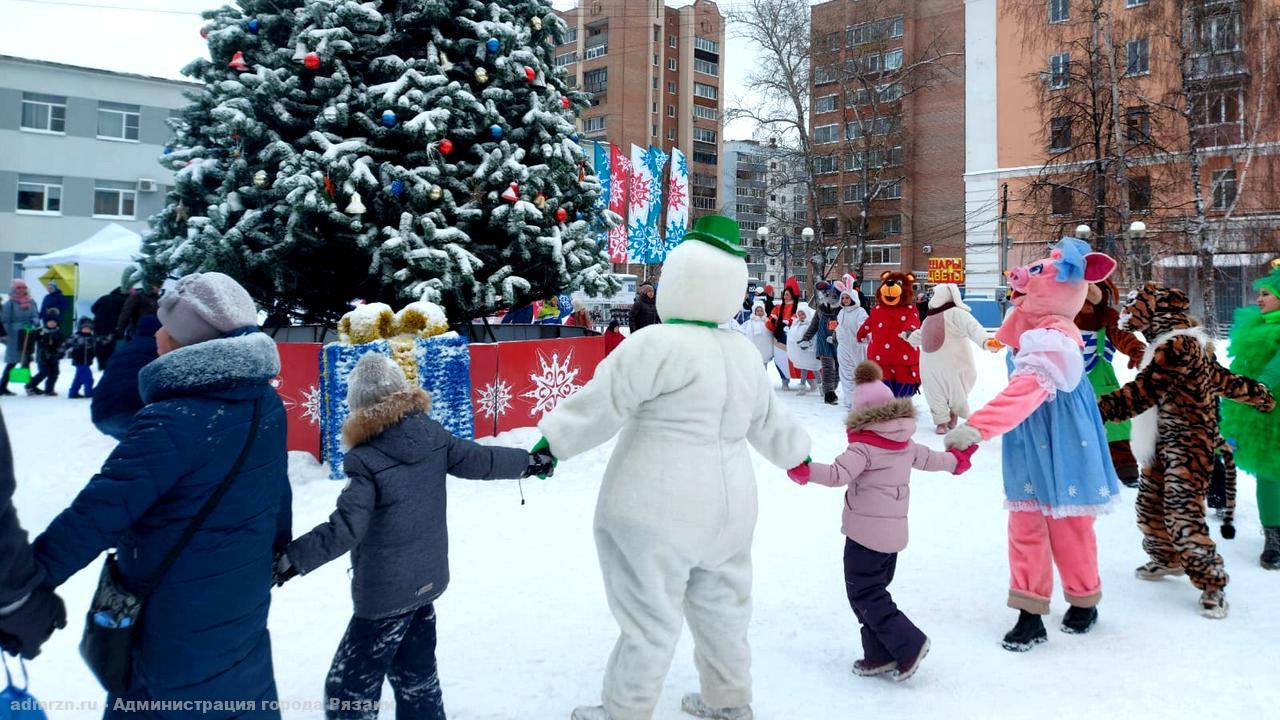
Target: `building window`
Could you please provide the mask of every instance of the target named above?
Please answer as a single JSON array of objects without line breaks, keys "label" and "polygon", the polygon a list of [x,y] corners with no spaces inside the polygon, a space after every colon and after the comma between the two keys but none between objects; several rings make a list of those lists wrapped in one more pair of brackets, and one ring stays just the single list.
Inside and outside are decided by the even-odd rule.
[{"label": "building window", "polygon": [[901,251],[902,249],[900,244],[869,244],[865,246],[866,253],[865,258],[866,264],[883,265],[900,265],[901,261]]},{"label": "building window", "polygon": [[1126,42],[1126,75],[1140,75],[1149,73],[1149,41],[1147,36]]},{"label": "building window", "polygon": [[106,181],[95,181],[93,216],[99,218],[126,219],[135,219],[136,191],[134,184],[120,182]]},{"label": "building window", "polygon": [[713,144],[717,143],[717,135],[716,131],[699,128],[693,128],[693,139],[698,142]]},{"label": "building window", "polygon": [[1126,0],[1125,4],[1127,8],[1131,8],[1136,7],[1143,6],[1147,4],[1147,0]]},{"label": "building window", "polygon": [[824,236],[831,237],[838,234],[838,219],[833,217],[829,217],[821,219],[821,231]]},{"label": "building window", "polygon": [[564,67],[576,63],[578,59],[578,55],[577,50],[560,54],[555,57],[554,63],[556,67]]},{"label": "building window", "polygon": [[651,78],[652,82],[651,81],[652,90],[657,91],[659,88],[659,80],[656,75]]},{"label": "building window", "polygon": [[714,165],[718,164],[718,153],[714,152],[709,152],[700,150],[695,146],[693,153],[693,158],[694,162]]},{"label": "building window", "polygon": [[1128,107],[1125,112],[1126,139],[1132,143],[1145,143],[1150,141],[1150,112],[1146,106]]},{"label": "building window", "polygon": [[693,105],[693,114],[695,118],[714,121],[718,120],[718,110],[715,108],[697,104]]},{"label": "building window", "polygon": [[21,128],[25,130],[60,134],[65,133],[66,113],[66,97],[46,95],[33,93],[22,93]]},{"label": "building window", "polygon": [[139,138],[140,112],[140,107],[135,105],[127,105],[105,102],[100,102],[97,117],[97,138],[102,139],[120,140],[137,142]]},{"label": "building window", "polygon": [[658,53],[654,53],[653,56],[653,60],[652,64],[656,67],[660,65],[660,61]]},{"label": "building window", "polygon": [[1200,49],[1202,53],[1214,54],[1232,52],[1239,50],[1239,16],[1234,13],[1208,16],[1202,19],[1200,29]]},{"label": "building window", "polygon": [[668,46],[671,48],[677,48],[678,45],[677,36],[673,35],[668,35]]},{"label": "building window", "polygon": [[826,185],[817,187],[817,200],[819,205],[835,205],[838,201],[838,197],[839,187],[832,185]]},{"label": "building window", "polygon": [[902,16],[890,18],[886,18],[846,28],[846,41],[849,46],[853,47],[887,39],[904,37],[904,20]]},{"label": "building window", "polygon": [[[699,173],[692,173],[690,179],[690,183],[692,187],[710,188],[714,189],[716,185],[716,176]],[[714,190],[710,193],[714,198]]]},{"label": "building window", "polygon": [[870,103],[870,91],[865,88],[856,88],[846,91],[846,107],[849,108]]},{"label": "building window", "polygon": [[667,139],[670,141],[676,141],[676,128],[673,127],[668,129],[667,134]]},{"label": "building window", "polygon": [[565,44],[576,43],[578,38],[578,29],[576,26],[568,29],[561,44]]},{"label": "building window", "polygon": [[715,100],[718,99],[718,88],[714,86],[694,82],[694,96]]},{"label": "building window", "polygon": [[1192,121],[1199,125],[1211,125],[1240,122],[1241,117],[1240,109],[1242,104],[1241,87],[1231,87],[1198,94],[1192,97]]},{"label": "building window", "polygon": [[669,58],[667,63],[667,67],[668,71],[673,71],[673,72],[678,70],[678,62],[676,58]]},{"label": "building window", "polygon": [[827,144],[837,142],[839,138],[839,125],[835,124],[814,127],[814,144]]},{"label": "building window", "polygon": [[22,213],[61,214],[61,203],[62,179],[58,177],[27,175],[18,175],[16,211]]},{"label": "building window", "polygon": [[819,155],[814,157],[815,174],[825,174],[837,172],[838,168],[838,163],[837,156],[833,155]]},{"label": "building window", "polygon": [[586,48],[583,54],[584,61],[606,56],[608,53],[608,42],[602,43]]},{"label": "building window", "polygon": [[1072,212],[1073,196],[1071,187],[1058,185],[1060,186],[1053,186],[1051,193],[1051,210],[1053,215],[1070,215]]},{"label": "building window", "polygon": [[1057,89],[1066,88],[1069,82],[1070,62],[1069,53],[1061,53],[1050,56],[1049,71],[1049,75],[1048,80],[1050,88]]},{"label": "building window", "polygon": [[899,235],[902,231],[902,215],[891,215],[883,218],[881,224],[883,235]]},{"label": "building window", "polygon": [[903,49],[899,49],[891,50],[883,54],[883,67],[884,71],[889,72],[902,68],[904,53]]},{"label": "building window", "polygon": [[585,72],[583,76],[584,88],[587,92],[594,93],[602,93],[607,91],[608,83],[608,68],[599,68]]},{"label": "building window", "polygon": [[667,105],[667,116],[672,118],[676,117],[676,109],[674,105]]},{"label": "building window", "polygon": [[815,75],[815,84],[820,85],[835,82],[836,78],[833,70],[831,66],[817,66],[814,71]]},{"label": "building window", "polygon": [[668,94],[677,94],[678,92],[677,84],[674,82],[667,82],[667,90]]},{"label": "building window", "polygon": [[827,52],[837,52],[840,47],[840,34],[837,32],[826,33],[824,37],[824,44]]},{"label": "building window", "polygon": [[845,124],[845,140],[857,140],[862,138],[865,134],[863,126],[861,122],[855,120]]},{"label": "building window", "polygon": [[694,59],[695,71],[704,74],[715,76],[719,76],[719,67],[718,63],[708,61],[697,58]]},{"label": "building window", "polygon": [[1150,212],[1152,198],[1151,179],[1146,176],[1134,176],[1129,178],[1129,188],[1128,195],[1130,212]]},{"label": "building window", "polygon": [[1060,117],[1051,119],[1051,131],[1050,150],[1057,152],[1065,151],[1072,147],[1072,118],[1068,117]]},{"label": "building window", "polygon": [[1219,210],[1229,209],[1235,202],[1237,189],[1236,184],[1236,174],[1234,169],[1212,171],[1212,182],[1213,208]]},{"label": "building window", "polygon": [[713,197],[707,197],[694,195],[692,199],[693,201],[692,205],[694,209],[707,210],[716,210],[716,199]]},{"label": "building window", "polygon": [[1049,23],[1060,23],[1068,21],[1069,17],[1069,0],[1049,0],[1048,7]]},{"label": "building window", "polygon": [[659,135],[658,125],[655,123],[651,125],[651,133],[650,137],[657,138]]},{"label": "building window", "polygon": [[901,83],[894,83],[887,85],[878,87],[877,91],[879,102],[884,103],[890,103],[895,102],[901,98],[903,93]]},{"label": "building window", "polygon": [[601,133],[605,131],[607,126],[607,116],[593,117],[585,118],[583,124],[583,129],[585,133]]},{"label": "building window", "polygon": [[694,43],[695,49],[711,53],[719,54],[719,42],[701,37],[695,37]]},{"label": "building window", "polygon": [[859,183],[844,186],[843,199],[845,203],[862,202],[865,198],[862,185],[860,181]]},{"label": "building window", "polygon": [[898,180],[893,182],[882,185],[880,196],[881,199],[900,199],[902,196],[902,181]]},{"label": "building window", "polygon": [[829,95],[820,97],[815,100],[814,111],[819,114],[831,112],[837,110],[837,103],[838,95]]}]

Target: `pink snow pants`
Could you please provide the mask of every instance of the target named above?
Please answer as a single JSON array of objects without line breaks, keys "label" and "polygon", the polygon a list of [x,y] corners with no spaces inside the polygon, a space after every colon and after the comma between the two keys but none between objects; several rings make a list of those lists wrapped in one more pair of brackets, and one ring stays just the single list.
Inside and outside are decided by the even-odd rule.
[{"label": "pink snow pants", "polygon": [[1101,598],[1101,588],[1098,570],[1094,516],[1051,518],[1038,511],[1014,511],[1009,513],[1008,532],[1008,546],[1011,575],[1008,606],[1040,615],[1048,614],[1050,597],[1053,590],[1053,567],[1056,563],[1063,586],[1065,599],[1072,605],[1085,608],[1096,606]]}]

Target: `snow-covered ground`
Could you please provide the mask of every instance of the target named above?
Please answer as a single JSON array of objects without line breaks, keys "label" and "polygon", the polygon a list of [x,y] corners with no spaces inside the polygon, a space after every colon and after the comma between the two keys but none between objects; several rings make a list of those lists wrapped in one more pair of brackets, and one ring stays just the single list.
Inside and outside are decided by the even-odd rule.
[{"label": "snow-covered ground", "polygon": [[[855,717],[1024,717],[1231,718],[1273,717],[1280,709],[1280,573],[1266,573],[1256,562],[1261,546],[1252,478],[1241,473],[1236,539],[1219,543],[1231,575],[1229,619],[1213,622],[1197,615],[1197,593],[1183,577],[1150,584],[1133,578],[1132,569],[1146,560],[1131,510],[1135,491],[1125,489],[1121,509],[1097,522],[1104,591],[1100,623],[1088,636],[1069,636],[1056,631],[1065,603],[1055,596],[1049,643],[1025,655],[1010,654],[998,644],[1017,614],[1005,607],[1007,572],[998,441],[980,449],[972,472],[962,477],[918,472],[913,480],[910,547],[901,556],[892,594],[933,643],[920,672],[905,685],[850,675],[850,664],[860,656],[857,625],[845,599],[841,566],[841,490],[795,484],[757,457],[760,513],[755,545],[755,607],[752,628],[755,712],[763,720],[819,720]],[[552,720],[566,718],[574,705],[598,701],[602,672],[617,631],[606,605],[591,532],[594,503],[611,444],[561,465],[554,479],[523,483],[528,503],[522,507],[515,482],[450,481],[451,586],[439,603],[439,663],[446,706],[454,720]],[[66,372],[57,398],[5,398],[2,405],[16,456],[18,509],[25,527],[38,533],[89,479],[114,445],[90,425],[87,401],[65,399]],[[280,697],[287,706],[319,702],[329,661],[350,615],[346,559],[276,590],[270,619]],[[69,627],[54,637],[31,667],[31,691],[42,700],[101,701],[103,694],[80,660],[76,646],[99,565],[97,561],[60,588],[71,615]],[[326,518],[341,487],[304,454],[291,457],[295,536]],[[828,461],[844,448],[842,410],[787,392],[785,400],[815,439],[814,460]],[[687,632],[672,665],[656,719],[680,719],[679,696],[698,686]],[[987,400],[1003,385],[1003,358],[982,354],[976,403]],[[537,439],[534,430],[507,433],[497,441],[527,448]],[[941,448],[918,398],[922,413],[917,440]],[[100,717],[101,710],[52,711],[53,720]],[[288,718],[319,717],[319,711],[294,709]]]}]

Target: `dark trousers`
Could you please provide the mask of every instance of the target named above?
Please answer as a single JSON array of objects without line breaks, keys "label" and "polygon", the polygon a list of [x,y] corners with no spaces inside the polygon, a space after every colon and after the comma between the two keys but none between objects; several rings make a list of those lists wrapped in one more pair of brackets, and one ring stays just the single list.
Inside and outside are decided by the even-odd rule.
[{"label": "dark trousers", "polygon": [[824,394],[831,393],[835,393],[839,380],[839,376],[837,359],[834,355],[820,357],[822,368],[822,389]]},{"label": "dark trousers", "polygon": [[109,360],[116,350],[116,343],[110,335],[96,337],[95,354],[98,365],[99,371],[105,371]]},{"label": "dark trousers", "polygon": [[59,363],[56,361],[52,362],[37,362],[38,372],[30,381],[27,385],[27,388],[36,388],[43,381],[45,384],[45,393],[52,393],[57,380],[59,376]]},{"label": "dark trousers", "polygon": [[414,612],[376,620],[353,617],[335,655],[325,684],[326,718],[347,720],[371,720],[377,717],[384,677],[389,680],[395,695],[397,720],[445,720],[435,655],[436,639],[436,618],[433,605],[429,604]]},{"label": "dark trousers", "polygon": [[[9,382],[9,373],[19,365],[18,363],[5,364],[2,377],[0,377],[0,391],[6,390]],[[24,361],[21,365],[26,368],[29,364],[29,361]]]},{"label": "dark trousers", "polygon": [[94,382],[91,366],[87,365],[74,365],[75,373],[72,384],[68,394],[74,396],[82,390],[85,397],[92,397]]},{"label": "dark trousers", "polygon": [[897,607],[887,589],[895,574],[897,554],[878,553],[847,538],[844,553],[844,569],[847,595],[851,606],[860,624],[864,658],[873,663],[882,663],[891,660],[901,663],[916,658],[927,637]]}]

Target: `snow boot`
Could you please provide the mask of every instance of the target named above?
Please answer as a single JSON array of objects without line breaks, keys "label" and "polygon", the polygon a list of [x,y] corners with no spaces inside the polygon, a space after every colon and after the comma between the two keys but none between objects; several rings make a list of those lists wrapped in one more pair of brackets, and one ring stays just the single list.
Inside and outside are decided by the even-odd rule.
[{"label": "snow boot", "polygon": [[1061,627],[1062,632],[1069,634],[1087,634],[1097,621],[1098,613],[1096,607],[1084,608],[1072,605],[1064,615]]},{"label": "snow boot", "polygon": [[1260,562],[1263,568],[1269,570],[1280,570],[1280,527],[1264,527],[1263,531],[1265,538],[1264,549],[1260,557]]},{"label": "snow boot", "polygon": [[25,387],[26,394],[29,396],[38,396],[44,394],[39,388],[34,385],[27,384]]},{"label": "snow boot", "polygon": [[603,706],[579,706],[572,712],[570,720],[613,720]]},{"label": "snow boot", "polygon": [[898,663],[897,668],[893,675],[894,682],[902,682],[908,679],[915,674],[924,658],[926,657],[930,648],[930,642],[927,636],[919,651],[915,657],[906,661]]},{"label": "snow boot", "polygon": [[683,711],[690,715],[711,720],[753,720],[754,716],[749,705],[727,708],[712,708],[705,703],[700,693],[689,693],[683,697],[681,705]]},{"label": "snow boot", "polygon": [[1005,649],[1014,652],[1026,652],[1032,649],[1035,645],[1047,642],[1048,636],[1041,617],[1037,615],[1024,610],[1020,610],[1019,618],[1013,629],[1005,635],[1002,644]]},{"label": "snow boot", "polygon": [[11,391],[6,387],[0,390],[0,396],[15,396],[16,394]]},{"label": "snow boot", "polygon": [[83,397],[79,392],[73,392],[68,395],[69,400],[70,399],[79,399]]},{"label": "snow boot", "polygon": [[1166,576],[1171,577],[1181,576],[1185,575],[1185,571],[1181,566],[1172,567],[1163,565],[1154,561],[1150,561],[1145,564],[1135,569],[1135,576],[1141,579],[1149,581],[1157,581]]},{"label": "snow boot", "polygon": [[1207,590],[1203,591],[1200,599],[1200,614],[1204,617],[1210,619],[1222,619],[1227,616],[1228,608],[1228,604],[1225,598],[1223,591],[1219,590]]},{"label": "snow boot", "polygon": [[885,674],[893,671],[897,669],[897,664],[895,660],[877,661],[869,660],[865,658],[855,662],[852,668],[853,674],[862,677],[870,677]]},{"label": "snow boot", "polygon": [[835,392],[826,392],[824,395],[824,400],[825,404],[832,405],[836,405],[838,402],[838,398]]}]

